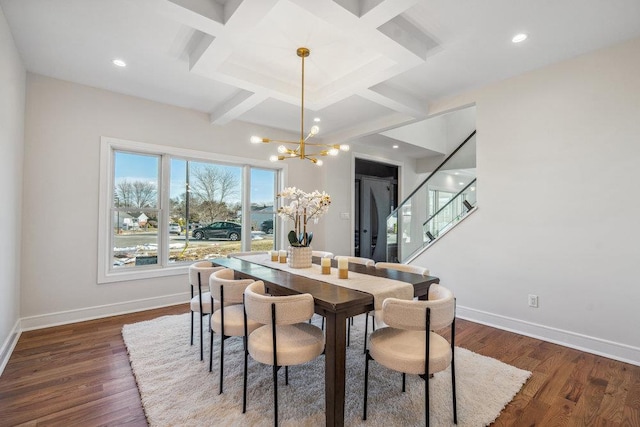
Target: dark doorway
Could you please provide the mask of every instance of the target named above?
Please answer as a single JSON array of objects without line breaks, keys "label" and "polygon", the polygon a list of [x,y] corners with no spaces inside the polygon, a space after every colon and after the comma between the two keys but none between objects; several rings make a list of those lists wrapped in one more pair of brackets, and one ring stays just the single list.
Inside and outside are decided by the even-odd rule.
[{"label": "dark doorway", "polygon": [[387,261],[387,247],[386,218],[397,206],[398,166],[362,159],[355,159],[355,228],[354,255],[373,259],[377,261]]}]

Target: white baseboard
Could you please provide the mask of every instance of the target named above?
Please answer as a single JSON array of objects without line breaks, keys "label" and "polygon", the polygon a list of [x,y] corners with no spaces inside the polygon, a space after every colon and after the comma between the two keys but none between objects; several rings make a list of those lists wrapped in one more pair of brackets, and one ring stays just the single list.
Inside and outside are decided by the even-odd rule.
[{"label": "white baseboard", "polygon": [[459,318],[482,324],[564,346],[635,365],[640,367],[640,348],[627,345],[556,328],[478,310],[457,305],[456,313]]},{"label": "white baseboard", "polygon": [[186,304],[190,299],[190,294],[187,292],[176,294],[103,305],[52,313],[21,318],[21,330],[26,331],[89,320],[147,310],[185,303]]},{"label": "white baseboard", "polygon": [[8,336],[5,340],[0,348],[0,375],[2,374],[7,364],[18,341],[21,334],[21,322],[19,318],[15,324]]}]

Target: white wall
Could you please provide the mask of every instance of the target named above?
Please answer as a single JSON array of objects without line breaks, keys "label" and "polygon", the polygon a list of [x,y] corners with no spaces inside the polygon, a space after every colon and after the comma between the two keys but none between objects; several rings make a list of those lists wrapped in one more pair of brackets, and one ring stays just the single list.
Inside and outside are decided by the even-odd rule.
[{"label": "white wall", "polygon": [[0,372],[2,372],[11,350],[15,344],[19,331],[20,305],[20,279],[21,241],[22,173],[24,142],[25,78],[24,66],[16,48],[2,9],[0,8],[0,70],[0,146],[2,150],[0,157],[0,198],[2,205],[0,212],[0,224],[2,224],[2,235],[0,242]]},{"label": "white wall", "polygon": [[[415,263],[426,266],[457,294],[460,316],[511,329],[640,364],[640,335],[636,331],[640,318],[640,287],[636,268],[640,257],[639,197],[637,173],[640,153],[640,38],[523,75],[429,106],[436,112],[475,102],[477,106],[477,144],[478,210],[418,259]],[[527,294],[539,295],[539,308],[528,308]]]},{"label": "white wall", "polygon": [[[187,301],[188,289],[185,277],[177,276],[97,285],[99,164],[100,136],[107,136],[130,140],[264,160],[276,149],[273,145],[253,145],[248,142],[252,134],[263,134],[277,139],[292,138],[289,134],[239,122],[220,127],[211,125],[206,114],[28,73],[27,82],[23,222],[22,313],[24,329],[167,304],[178,301]],[[288,183],[309,190],[322,185],[322,169],[296,160],[288,164]],[[322,243],[322,231],[317,241]]]}]

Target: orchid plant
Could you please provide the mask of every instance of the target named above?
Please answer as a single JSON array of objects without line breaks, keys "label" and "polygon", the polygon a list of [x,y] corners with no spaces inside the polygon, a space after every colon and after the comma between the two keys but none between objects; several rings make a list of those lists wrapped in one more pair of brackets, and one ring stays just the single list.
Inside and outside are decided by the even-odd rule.
[{"label": "orchid plant", "polygon": [[[283,205],[278,208],[278,215],[284,219],[291,219],[294,223],[294,230],[289,231],[288,239],[292,247],[305,247],[309,246],[313,237],[313,232],[307,233],[307,223],[312,220],[317,224],[320,217],[328,211],[331,200],[330,196],[324,192],[315,191],[308,193],[294,187],[288,187],[276,196],[283,199]],[[288,204],[284,204],[288,201]]]}]

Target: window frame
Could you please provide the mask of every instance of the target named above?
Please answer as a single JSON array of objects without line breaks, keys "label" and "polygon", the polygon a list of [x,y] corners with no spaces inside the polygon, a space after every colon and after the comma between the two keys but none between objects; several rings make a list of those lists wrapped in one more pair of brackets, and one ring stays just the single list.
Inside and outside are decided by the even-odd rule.
[{"label": "window frame", "polygon": [[[250,191],[250,171],[252,167],[276,171],[276,189],[282,190],[287,174],[287,165],[283,163],[275,164],[267,160],[252,159],[184,148],[133,141],[103,136],[100,143],[100,173],[99,196],[98,229],[98,284],[162,277],[185,274],[190,263],[169,263],[169,254],[166,247],[169,237],[170,204],[169,198],[171,157],[192,161],[203,161],[243,167],[243,181],[241,187],[242,199],[248,198],[244,193]],[[159,224],[158,231],[158,264],[148,266],[115,270],[112,264],[113,230],[111,229],[114,174],[115,156],[116,151],[160,156],[158,211]],[[250,204],[242,203],[243,218],[250,217]],[[251,240],[242,239],[243,250],[250,250]],[[283,236],[274,236],[275,245]]]}]

